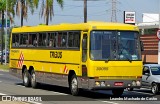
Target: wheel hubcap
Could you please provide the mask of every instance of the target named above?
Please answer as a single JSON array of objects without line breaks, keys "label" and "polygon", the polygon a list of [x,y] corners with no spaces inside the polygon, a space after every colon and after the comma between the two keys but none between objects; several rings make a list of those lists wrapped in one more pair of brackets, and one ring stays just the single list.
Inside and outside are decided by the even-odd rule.
[{"label": "wheel hubcap", "polygon": [[153,86],[152,88],[152,92],[155,93],[156,91],[156,86]]},{"label": "wheel hubcap", "polygon": [[72,83],[72,90],[75,90],[73,91],[77,90],[77,84],[78,86],[77,82],[77,79],[75,78],[73,79],[71,85]]},{"label": "wheel hubcap", "polygon": [[26,73],[24,73],[24,82],[27,83],[28,82],[28,78]]},{"label": "wheel hubcap", "polygon": [[35,82],[35,74],[33,72],[32,77],[32,83]]}]

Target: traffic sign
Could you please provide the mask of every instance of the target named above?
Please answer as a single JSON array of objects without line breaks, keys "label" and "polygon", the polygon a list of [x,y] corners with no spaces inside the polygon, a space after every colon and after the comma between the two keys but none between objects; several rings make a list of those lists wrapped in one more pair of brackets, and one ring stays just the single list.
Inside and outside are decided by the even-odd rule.
[{"label": "traffic sign", "polygon": [[[10,27],[10,20],[8,18],[7,23],[7,27]],[[6,27],[6,19],[4,19],[4,27]],[[2,26],[2,20],[0,20],[0,29]]]}]

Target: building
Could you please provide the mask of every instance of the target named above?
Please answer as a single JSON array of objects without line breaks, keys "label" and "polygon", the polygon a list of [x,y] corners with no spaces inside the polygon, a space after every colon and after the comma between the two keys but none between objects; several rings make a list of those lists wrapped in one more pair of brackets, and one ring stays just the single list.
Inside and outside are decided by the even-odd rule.
[{"label": "building", "polygon": [[137,26],[139,27],[140,31],[141,37],[140,37],[142,42],[143,42],[144,47],[144,51],[142,53],[142,58],[144,63],[158,63],[158,41],[159,41],[156,34],[159,27],[159,16],[158,14],[144,13],[143,14],[143,22],[138,24]]}]

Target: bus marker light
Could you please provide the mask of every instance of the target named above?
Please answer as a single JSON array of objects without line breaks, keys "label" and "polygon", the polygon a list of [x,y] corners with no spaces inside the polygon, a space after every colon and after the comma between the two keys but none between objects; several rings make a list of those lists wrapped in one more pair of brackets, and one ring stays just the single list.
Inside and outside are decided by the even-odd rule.
[{"label": "bus marker light", "polygon": [[106,86],[105,83],[105,81],[102,81],[101,84],[101,86]]},{"label": "bus marker light", "polygon": [[132,86],[136,86],[136,81],[132,81]]},{"label": "bus marker light", "polygon": [[95,84],[95,86],[100,86],[100,82],[96,81]]},{"label": "bus marker light", "polygon": [[107,84],[107,87],[110,87],[110,84]]}]

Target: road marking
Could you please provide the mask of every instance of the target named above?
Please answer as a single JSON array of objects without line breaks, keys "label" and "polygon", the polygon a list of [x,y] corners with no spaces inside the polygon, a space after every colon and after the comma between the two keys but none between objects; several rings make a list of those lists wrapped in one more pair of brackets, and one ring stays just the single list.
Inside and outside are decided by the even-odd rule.
[{"label": "road marking", "polygon": [[133,92],[143,94],[154,95],[154,94],[147,93],[143,92],[134,91],[130,91]]},{"label": "road marking", "polygon": [[0,75],[4,75],[2,74],[0,74]]},{"label": "road marking", "polygon": [[2,82],[1,80],[0,82]]},{"label": "road marking", "polygon": [[105,103],[116,104],[120,104],[118,103],[108,101],[101,101]]},{"label": "road marking", "polygon": [[63,95],[69,95],[67,94],[58,92],[54,92],[52,93]]},{"label": "road marking", "polygon": [[1,93],[0,94],[1,95],[5,95],[7,94]]},{"label": "road marking", "polygon": [[20,85],[15,85],[20,87],[24,87],[26,86]]},{"label": "road marking", "polygon": [[26,101],[33,104],[42,104],[42,103],[30,101]]}]

